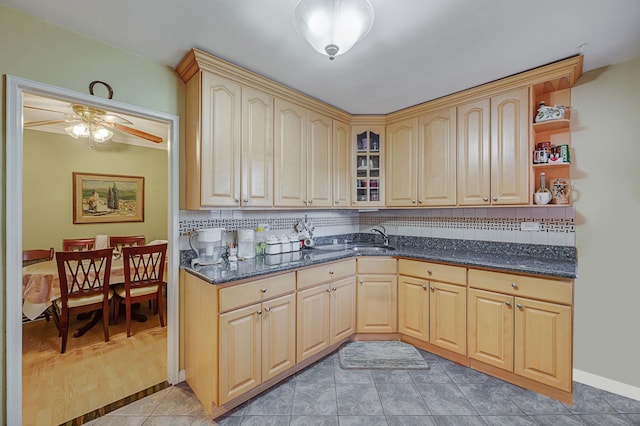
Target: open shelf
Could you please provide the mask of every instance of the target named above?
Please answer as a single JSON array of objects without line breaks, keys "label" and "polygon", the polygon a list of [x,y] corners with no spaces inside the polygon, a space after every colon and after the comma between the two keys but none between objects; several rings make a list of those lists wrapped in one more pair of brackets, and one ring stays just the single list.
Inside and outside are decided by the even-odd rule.
[{"label": "open shelf", "polygon": [[533,123],[533,128],[536,133],[540,133],[564,129],[570,129],[570,119],[558,119],[556,120],[551,120],[537,123]]}]

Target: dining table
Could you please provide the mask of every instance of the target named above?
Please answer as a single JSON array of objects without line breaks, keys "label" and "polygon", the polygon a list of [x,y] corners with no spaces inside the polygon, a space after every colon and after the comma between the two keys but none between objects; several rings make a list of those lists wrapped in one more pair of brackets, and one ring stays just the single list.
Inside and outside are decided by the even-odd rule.
[{"label": "dining table", "polygon": [[[53,302],[61,297],[60,286],[56,259],[25,266],[22,271],[23,281],[22,295],[23,299],[22,312],[28,319],[33,320],[42,314],[51,306]],[[113,256],[110,273],[110,286],[123,283],[124,281],[124,263],[122,258]],[[99,315],[92,315],[91,320],[85,325],[74,333],[74,337],[79,337],[99,321]],[[146,316],[139,313],[132,312],[132,317],[138,321],[142,322],[146,321]]]}]

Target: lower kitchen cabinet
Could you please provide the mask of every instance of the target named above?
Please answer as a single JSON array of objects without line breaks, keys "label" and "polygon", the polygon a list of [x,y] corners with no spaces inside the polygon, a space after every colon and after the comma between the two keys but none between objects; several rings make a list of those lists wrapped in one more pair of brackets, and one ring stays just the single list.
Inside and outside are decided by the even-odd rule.
[{"label": "lower kitchen cabinet", "polygon": [[398,308],[399,326],[398,330],[401,334],[413,337],[421,340],[427,342],[429,341],[429,290],[428,281],[422,279],[400,275],[398,278]]},{"label": "lower kitchen cabinet", "polygon": [[263,382],[296,365],[295,350],[296,299],[294,293],[261,303],[234,310],[220,315],[219,362],[219,375],[220,403],[222,404],[250,390]]},{"label": "lower kitchen cabinet", "polygon": [[572,389],[572,282],[469,269],[469,283],[470,287],[468,308],[469,316],[468,330],[469,358],[514,373],[518,376],[568,392]]},{"label": "lower kitchen cabinet", "polygon": [[363,257],[357,259],[358,282],[357,291],[357,333],[397,333],[397,259],[374,257],[369,258]]},{"label": "lower kitchen cabinet", "polygon": [[299,288],[297,294],[297,363],[309,358],[334,344],[355,334],[356,314],[355,261],[349,260],[307,269],[298,272],[298,286],[303,288]]},{"label": "lower kitchen cabinet", "polygon": [[429,324],[430,342],[435,345],[459,354],[466,356],[467,327],[466,322],[466,287],[438,282],[430,282],[430,289],[429,303],[430,307],[430,320]]}]

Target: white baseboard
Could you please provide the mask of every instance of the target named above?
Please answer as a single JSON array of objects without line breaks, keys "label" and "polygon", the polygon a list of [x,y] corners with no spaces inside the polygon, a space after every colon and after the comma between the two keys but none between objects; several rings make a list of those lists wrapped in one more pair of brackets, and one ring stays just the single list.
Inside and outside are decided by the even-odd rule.
[{"label": "white baseboard", "polygon": [[590,373],[576,369],[573,369],[573,377],[574,381],[584,384],[622,396],[640,401],[640,388]]}]

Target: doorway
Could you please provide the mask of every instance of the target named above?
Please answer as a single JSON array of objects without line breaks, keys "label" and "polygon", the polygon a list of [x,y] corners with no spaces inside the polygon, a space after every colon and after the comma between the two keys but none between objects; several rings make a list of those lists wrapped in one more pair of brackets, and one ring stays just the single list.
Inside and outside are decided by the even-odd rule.
[{"label": "doorway", "polygon": [[[24,97],[33,95],[65,102],[71,104],[81,104],[103,109],[116,113],[153,121],[163,124],[167,129],[167,181],[165,186],[168,190],[167,199],[167,223],[166,234],[169,242],[167,272],[167,375],[169,384],[178,383],[178,295],[177,284],[178,250],[177,242],[178,234],[178,120],[177,116],[109,100],[14,77],[6,76],[6,111],[7,116],[6,133],[6,201],[6,269],[7,284],[21,281],[21,255],[23,244],[22,228],[23,222],[23,172],[22,167],[24,147],[23,116]],[[7,415],[7,424],[21,424],[22,418],[22,295],[20,286],[6,285],[6,293],[7,371],[6,381]]]}]

